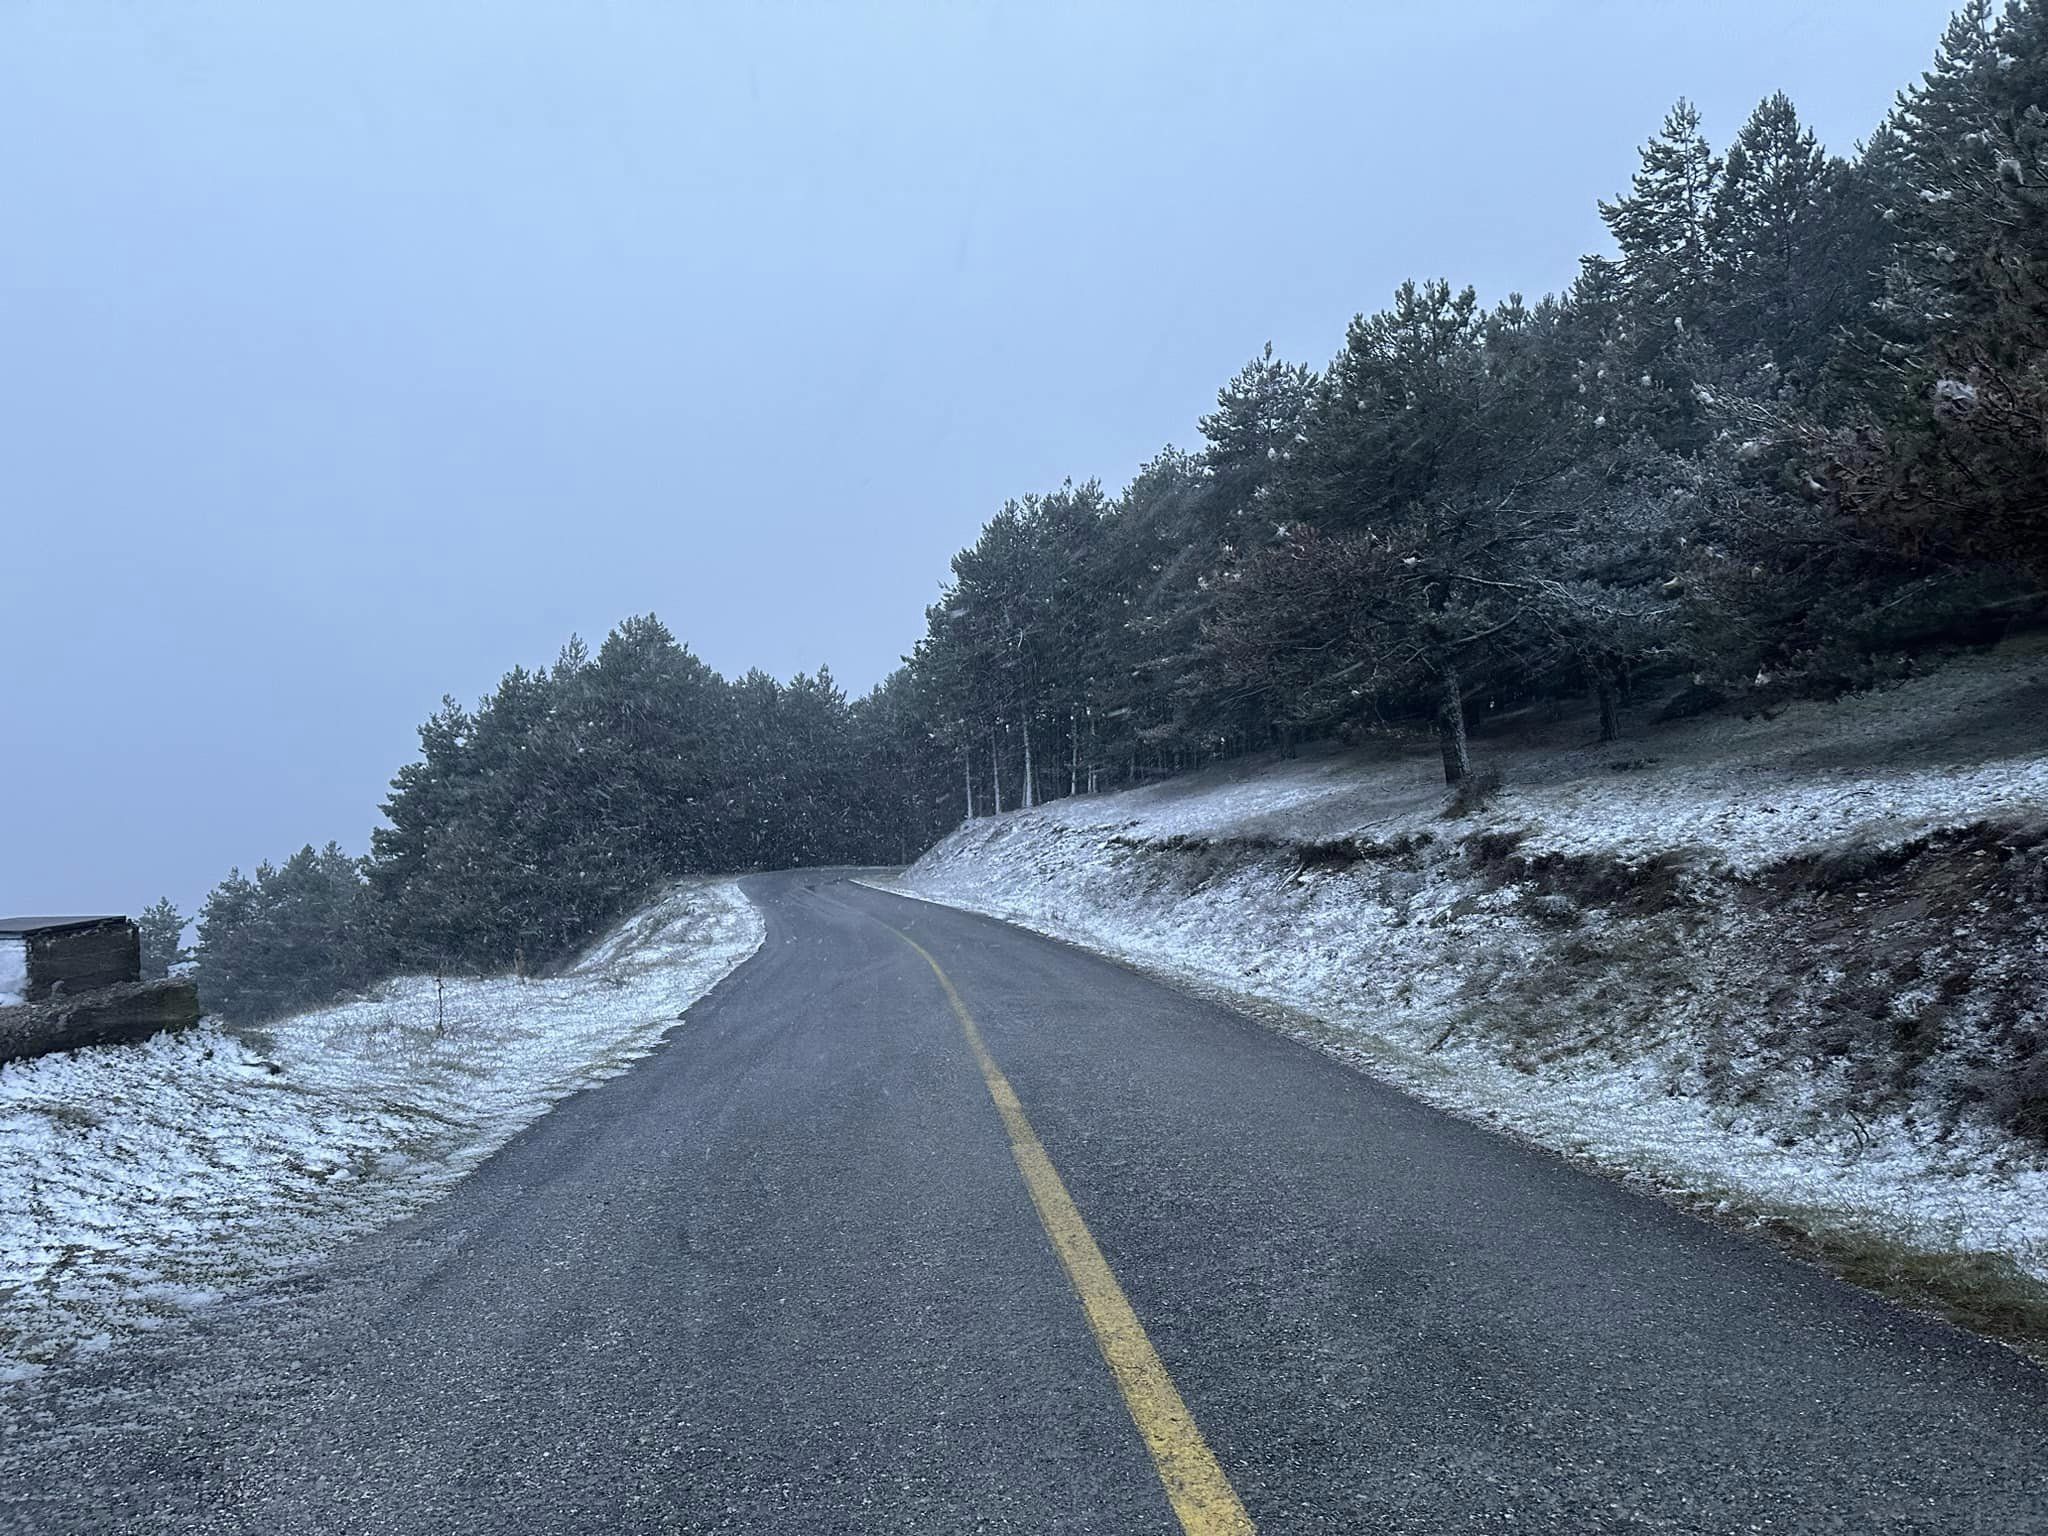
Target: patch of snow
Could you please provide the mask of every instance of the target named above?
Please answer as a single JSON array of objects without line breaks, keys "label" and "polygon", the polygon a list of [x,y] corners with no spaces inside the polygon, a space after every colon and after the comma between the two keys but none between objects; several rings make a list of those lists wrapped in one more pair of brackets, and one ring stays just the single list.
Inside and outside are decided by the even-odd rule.
[{"label": "patch of snow", "polygon": [[685,1010],[757,948],[765,933],[760,916],[732,881],[687,884],[626,922],[555,979],[450,979],[438,1001],[433,977],[400,978],[355,1001],[282,1020],[246,1037],[205,1021],[193,1031],[0,1066],[0,1383],[23,1380],[74,1352],[91,1352],[119,1333],[151,1328],[246,1286],[293,1270],[432,1199],[561,1098],[621,1071],[653,1049]]},{"label": "patch of snow", "polygon": [[27,944],[25,939],[14,937],[0,938],[0,1007],[25,1002],[28,987]]}]

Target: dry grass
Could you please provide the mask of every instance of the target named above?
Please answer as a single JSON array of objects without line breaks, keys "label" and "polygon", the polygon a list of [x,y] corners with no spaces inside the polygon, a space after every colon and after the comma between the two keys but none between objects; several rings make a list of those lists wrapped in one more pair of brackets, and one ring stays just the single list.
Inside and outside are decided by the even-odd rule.
[{"label": "dry grass", "polygon": [[1470,771],[1448,790],[1442,816],[1446,820],[1466,819],[1479,814],[1492,807],[1506,787],[1506,776],[1501,766],[1488,762]]},{"label": "dry grass", "polygon": [[2038,1362],[2048,1365],[2048,1285],[2031,1277],[2004,1255],[1978,1251],[1933,1252],[1904,1245],[1873,1233],[1805,1222],[1795,1215],[1770,1214],[1745,1223],[1799,1257],[1825,1268],[1848,1282],[1900,1304],[2018,1348]]}]

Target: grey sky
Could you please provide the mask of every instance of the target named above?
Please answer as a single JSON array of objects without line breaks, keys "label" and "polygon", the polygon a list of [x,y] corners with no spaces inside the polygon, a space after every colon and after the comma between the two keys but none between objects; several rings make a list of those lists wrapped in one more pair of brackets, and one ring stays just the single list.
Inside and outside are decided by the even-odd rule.
[{"label": "grey sky", "polygon": [[1257,5],[770,6],[13,0],[0,14],[0,647],[0,909],[134,909],[167,892],[190,910],[221,873],[331,837],[360,852],[386,781],[443,691],[471,700],[514,663],[547,664],[571,630],[595,642],[621,616],[652,609],[720,671],[832,668],[854,690],[876,682],[914,640],[951,554],[1007,496],[1093,475],[1116,486],[1165,441],[1188,443],[1217,386],[1264,342],[1318,365],[1404,275],[1451,275],[1491,297],[1556,289],[1603,239],[1594,201],[1619,189],[1673,97],[1692,95],[1721,144],[1762,94],[1784,87],[1829,143],[1846,150],[1929,59],[1948,8],[1923,0]]}]

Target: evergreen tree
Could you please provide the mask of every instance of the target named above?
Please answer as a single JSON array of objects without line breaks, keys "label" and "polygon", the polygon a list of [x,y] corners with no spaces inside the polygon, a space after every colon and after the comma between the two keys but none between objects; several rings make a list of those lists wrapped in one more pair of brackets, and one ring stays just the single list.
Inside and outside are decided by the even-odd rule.
[{"label": "evergreen tree", "polygon": [[1644,329],[1662,342],[1704,324],[1716,283],[1718,248],[1715,226],[1724,165],[1705,139],[1697,108],[1683,98],[1668,112],[1658,136],[1644,146],[1630,192],[1598,207],[1621,253],[1621,272]]},{"label": "evergreen tree", "polygon": [[1184,530],[1197,543],[1241,543],[1248,534],[1259,537],[1258,523],[1271,520],[1267,503],[1274,482],[1302,442],[1316,388],[1315,374],[1305,366],[1278,360],[1269,341],[1260,355],[1247,363],[1218,393],[1216,409],[1200,418],[1199,426],[1206,445],[1202,458],[1209,493],[1190,508],[1198,518]]},{"label": "evergreen tree", "polygon": [[1993,128],[2000,71],[1989,0],[1966,0],[1945,29],[1933,64],[1918,83],[1901,92],[1885,128],[1891,199],[1886,215],[1897,231],[1897,264],[1891,271],[1885,306],[1890,322],[1909,344],[1921,344],[1938,331],[1981,324],[1988,316],[1988,293],[1978,284],[1974,254],[1990,242],[1973,195],[1996,164],[1987,134]]},{"label": "evergreen tree", "polygon": [[1272,537],[1271,511],[1263,504],[1294,434],[1269,442],[1208,417],[1218,436],[1200,457],[1167,448],[1142,467],[1119,499],[1105,542],[1097,600],[1113,625],[1111,655],[1101,680],[1084,705],[1085,745],[1083,787],[1135,764],[1140,756],[1199,751],[1201,742],[1252,737],[1264,719],[1231,697],[1202,645],[1201,624],[1215,597],[1219,571]]},{"label": "evergreen tree", "polygon": [[856,856],[859,862],[907,863],[960,822],[963,805],[959,761],[938,742],[932,723],[938,713],[913,669],[905,665],[892,673],[865,697],[853,702],[850,713],[862,809]]},{"label": "evergreen tree", "polygon": [[[462,949],[462,937],[472,923],[464,868],[449,850],[449,840],[466,818],[471,772],[466,750],[473,724],[468,713],[451,697],[444,696],[440,709],[419,728],[420,756],[399,768],[381,808],[388,825],[372,830],[369,878],[381,920],[380,929],[390,942],[385,959],[399,966],[443,966]],[[237,878],[233,876],[215,894],[228,890]]]},{"label": "evergreen tree", "polygon": [[[1250,561],[1232,584],[1211,633],[1236,674],[1302,725],[1325,722],[1392,697],[1411,703],[1425,696],[1436,721],[1447,782],[1468,771],[1464,699],[1532,613],[1521,599],[1531,551],[1576,511],[1556,493],[1557,475],[1569,462],[1569,437],[1557,430],[1562,400],[1556,345],[1563,312],[1548,303],[1532,313],[1517,297],[1483,315],[1471,288],[1403,283],[1390,310],[1352,322],[1345,347],[1322,381],[1296,473],[1284,480],[1281,505],[1293,513],[1282,546]],[[1312,639],[1298,616],[1281,620],[1260,640],[1255,609],[1263,602],[1296,615],[1323,615],[1348,602],[1357,615],[1324,639]],[[1297,651],[1300,659],[1276,670],[1270,659],[1275,647]],[[1316,537],[1301,535],[1294,524],[1316,527]]]},{"label": "evergreen tree", "polygon": [[188,961],[190,954],[183,941],[187,920],[168,897],[163,897],[146,909],[136,919],[140,937],[141,975],[145,980],[168,976],[171,967]]},{"label": "evergreen tree", "polygon": [[318,852],[308,844],[280,866],[260,865],[252,881],[235,871],[210,893],[198,919],[197,978],[202,1004],[208,1011],[236,1022],[255,1022],[326,1003],[371,980],[376,968],[363,943],[367,890],[359,864],[331,842]]},{"label": "evergreen tree", "polygon": [[1983,2],[1964,7],[1945,33],[1935,64],[1918,86],[1902,94],[1894,118],[1898,241],[1881,326],[1888,371],[1874,390],[1872,419],[1859,430],[1806,438],[1817,469],[1858,523],[1887,535],[1910,566],[1929,567],[1919,580],[1952,592],[1960,583],[1936,578],[1959,561],[1984,568],[1977,580],[1964,579],[1959,604],[2000,598],[1998,573],[2036,593],[2048,582],[2048,520],[2040,509],[2038,488],[2048,471],[2048,100],[2048,7],[2039,0],[2012,0],[1994,26]]},{"label": "evergreen tree", "polygon": [[1713,332],[1728,355],[1754,354],[1778,374],[1777,387],[1790,375],[1799,387],[1809,387],[1829,361],[1835,333],[1858,316],[1849,307],[1860,290],[1848,281],[1847,254],[1836,243],[1847,227],[1836,215],[1837,203],[1851,191],[1846,167],[1830,160],[1782,91],[1759,104],[1730,148],[1711,204],[1711,301]]}]

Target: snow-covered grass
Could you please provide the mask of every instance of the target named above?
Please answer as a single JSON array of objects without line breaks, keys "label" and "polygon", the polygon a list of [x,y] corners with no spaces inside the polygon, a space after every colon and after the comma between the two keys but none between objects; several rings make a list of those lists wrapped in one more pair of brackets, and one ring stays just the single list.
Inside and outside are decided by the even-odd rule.
[{"label": "snow-covered grass", "polygon": [[[1710,863],[1741,874],[1855,836],[1895,843],[1926,831],[2020,810],[2048,812],[2048,738],[2038,724],[2048,701],[2048,657],[2036,646],[2013,654],[1970,659],[1898,689],[1794,706],[1770,719],[1710,718],[1651,728],[1614,744],[1591,743],[1581,720],[1519,727],[1475,746],[1479,761],[1505,770],[1508,791],[1486,821],[1526,830],[1525,852],[1602,853],[1635,858],[1676,847],[1696,850]],[[1134,838],[1378,839],[1441,833],[1442,792],[1433,744],[1390,737],[1377,752],[1192,775],[1129,792],[1056,801],[1039,811],[1038,822],[1084,833],[1119,833]]]},{"label": "snow-covered grass", "polygon": [[205,1023],[188,1033],[0,1066],[0,1382],[28,1377],[74,1353],[96,1353],[124,1331],[152,1328],[246,1285],[302,1267],[347,1239],[418,1208],[564,1096],[621,1071],[653,1048],[684,1011],[758,947],[765,931],[757,912],[731,881],[687,884],[621,926],[563,974],[548,980],[462,979],[399,978],[359,1000],[297,1016],[245,1037]]},{"label": "snow-covered grass", "polygon": [[[1506,764],[1509,785],[1485,811],[1452,821],[1422,748],[1237,768],[969,823],[894,883],[903,892],[999,916],[1137,964],[1238,1003],[1434,1103],[1724,1210],[1828,1239],[1857,1235],[1927,1255],[1995,1255],[2048,1282],[2048,1149],[1983,1108],[1983,1084],[2018,1080],[2047,1032],[2048,934],[1987,826],[2008,828],[2048,826],[2048,743],[2021,750],[2048,676],[2039,651],[1971,661],[1904,689],[1834,705],[1797,705],[1774,721],[1687,721],[1618,745],[1506,737],[1480,746],[1481,759]],[[1823,889],[1788,872],[1847,851],[1880,856]]]}]

